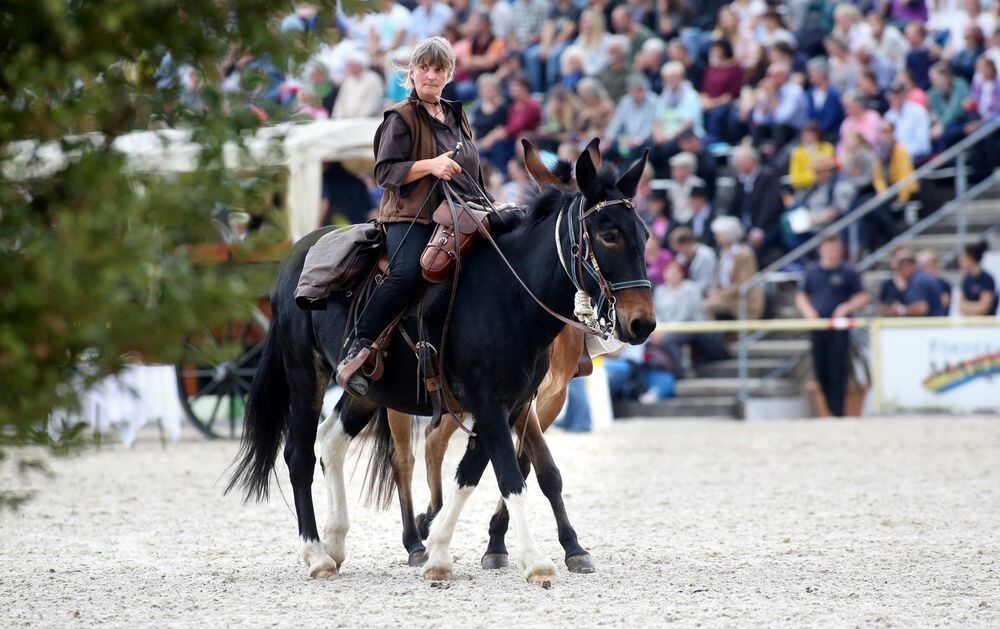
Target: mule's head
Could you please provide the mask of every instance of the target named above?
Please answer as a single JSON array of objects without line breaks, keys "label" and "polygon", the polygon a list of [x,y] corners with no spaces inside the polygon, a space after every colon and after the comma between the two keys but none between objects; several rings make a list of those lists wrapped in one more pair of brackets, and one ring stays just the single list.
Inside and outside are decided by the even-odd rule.
[{"label": "mule's head", "polygon": [[[585,220],[585,227],[601,273],[609,285],[638,280],[647,280],[645,260],[646,227],[632,207],[624,203],[612,203],[590,214]],[[592,151],[584,150],[576,163],[576,182],[584,198],[583,209],[587,210],[603,202],[619,200],[630,200],[634,197],[649,154],[648,149],[619,177],[614,166],[596,164]],[[622,341],[632,344],[639,344],[645,341],[656,327],[651,288],[642,286],[614,290],[617,317],[616,332]],[[592,282],[584,287],[595,296],[596,285]]]}]

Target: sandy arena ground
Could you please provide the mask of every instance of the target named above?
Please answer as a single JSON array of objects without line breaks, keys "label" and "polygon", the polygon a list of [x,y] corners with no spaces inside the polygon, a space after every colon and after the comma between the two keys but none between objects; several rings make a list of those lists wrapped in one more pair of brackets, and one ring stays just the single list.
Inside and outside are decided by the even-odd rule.
[{"label": "sandy arena ground", "polygon": [[[533,484],[530,497],[532,523],[539,546],[559,565],[559,581],[549,590],[522,582],[514,570],[485,573],[478,568],[498,490],[489,471],[456,529],[454,579],[440,588],[423,581],[418,570],[406,567],[397,510],[377,513],[357,500],[363,472],[359,467],[348,490],[352,508],[347,560],[338,579],[311,581],[296,554],[294,517],[278,494],[268,504],[243,507],[235,496],[222,497],[220,479],[235,444],[200,440],[189,430],[184,441],[161,448],[154,431],[130,449],[118,445],[52,464],[55,479],[35,482],[38,496],[18,513],[0,515],[0,627],[85,625],[256,626],[524,625],[541,626],[627,625],[1000,626],[1000,421],[989,419],[761,423],[628,421],[593,435],[552,434],[549,441],[564,474],[567,504],[584,546],[593,554],[599,573],[573,576],[564,569],[549,506]],[[327,507],[318,468],[314,490],[321,524]],[[422,505],[427,495],[422,473],[416,479],[416,497]],[[280,465],[281,484],[290,500],[285,466]]]}]

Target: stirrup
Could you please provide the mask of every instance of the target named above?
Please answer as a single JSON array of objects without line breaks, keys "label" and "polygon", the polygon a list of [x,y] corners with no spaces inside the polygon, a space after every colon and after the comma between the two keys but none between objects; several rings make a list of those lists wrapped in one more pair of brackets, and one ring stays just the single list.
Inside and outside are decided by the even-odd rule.
[{"label": "stirrup", "polygon": [[363,396],[367,394],[370,382],[363,376],[362,368],[369,359],[373,350],[371,342],[364,339],[356,339],[345,357],[337,367],[336,380],[339,386],[358,396]]}]

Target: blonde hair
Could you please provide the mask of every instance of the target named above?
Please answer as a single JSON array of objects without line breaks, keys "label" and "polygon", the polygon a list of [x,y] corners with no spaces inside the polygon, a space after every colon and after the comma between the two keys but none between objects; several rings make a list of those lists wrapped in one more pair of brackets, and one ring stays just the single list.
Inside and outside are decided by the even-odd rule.
[{"label": "blonde hair", "polygon": [[402,85],[408,90],[412,90],[414,86],[410,73],[419,65],[425,63],[447,74],[449,82],[454,74],[456,62],[452,47],[448,40],[439,36],[433,36],[418,42],[411,53],[409,62],[401,69],[405,70]]}]

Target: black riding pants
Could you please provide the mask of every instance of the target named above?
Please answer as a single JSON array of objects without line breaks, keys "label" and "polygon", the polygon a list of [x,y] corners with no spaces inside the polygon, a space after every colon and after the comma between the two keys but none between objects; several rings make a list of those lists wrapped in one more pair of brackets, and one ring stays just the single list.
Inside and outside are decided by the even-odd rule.
[{"label": "black riding pants", "polygon": [[836,417],[842,417],[844,413],[844,406],[847,384],[847,371],[849,355],[849,331],[818,331],[811,334],[813,361],[817,380],[826,398],[831,414]]},{"label": "black riding pants", "polygon": [[386,240],[389,259],[389,275],[382,284],[375,287],[358,323],[358,337],[373,341],[392,321],[412,303],[422,285],[420,257],[433,232],[434,226],[405,222],[386,224]]}]

